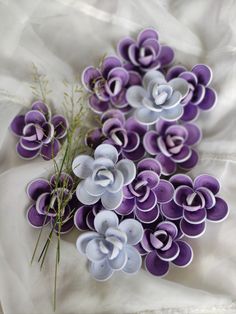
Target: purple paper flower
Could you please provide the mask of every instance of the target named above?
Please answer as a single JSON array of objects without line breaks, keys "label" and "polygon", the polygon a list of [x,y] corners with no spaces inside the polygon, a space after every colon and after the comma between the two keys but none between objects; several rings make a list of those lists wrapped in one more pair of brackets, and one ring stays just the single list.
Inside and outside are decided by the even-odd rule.
[{"label": "purple paper flower", "polygon": [[82,82],[87,91],[91,94],[89,98],[89,104],[92,110],[97,113],[100,114],[104,112],[109,109],[111,105],[120,110],[124,112],[128,112],[131,108],[128,104],[126,98],[126,91],[129,86],[137,85],[141,85],[141,77],[137,72],[133,71],[129,71],[125,69],[122,65],[121,61],[115,56],[109,56],[104,59],[100,69],[90,66],[85,69],[82,74]]},{"label": "purple paper flower", "polygon": [[86,139],[87,144],[91,147],[96,147],[96,145],[101,143],[101,142],[113,145],[117,149],[118,153],[125,158],[135,161],[140,160],[145,154],[145,150],[143,146],[142,141],[143,137],[147,130],[147,127],[138,123],[132,116],[126,120],[124,115],[120,110],[111,109],[104,113],[101,118],[101,121],[103,125],[101,130],[97,129],[89,132]]},{"label": "purple paper flower", "polygon": [[61,115],[55,115],[51,117],[51,112],[47,105],[40,101],[35,101],[32,105],[31,109],[24,115],[17,115],[11,123],[10,127],[14,134],[19,137],[19,141],[16,147],[17,152],[21,158],[26,159],[31,159],[35,158],[40,154],[45,160],[49,160],[55,157],[58,153],[60,149],[60,141],[64,139],[66,135],[68,126],[66,119]]},{"label": "purple paper flower", "polygon": [[87,205],[91,205],[96,203],[101,199],[102,206],[106,209],[115,209],[120,205],[123,199],[123,187],[131,183],[136,175],[136,169],[135,165],[131,160],[125,159],[118,161],[118,152],[114,146],[107,144],[101,144],[96,149],[94,153],[94,158],[86,155],[78,155],[73,162],[72,167],[74,174],[82,180],[77,187],[76,192],[77,197],[82,204]]},{"label": "purple paper flower", "polygon": [[172,49],[168,46],[161,45],[158,40],[159,38],[158,33],[153,28],[148,28],[141,31],[138,36],[136,42],[133,38],[129,37],[122,38],[119,42],[117,46],[117,50],[119,55],[127,62],[127,67],[142,71],[148,71],[152,69],[157,69],[162,68],[170,64],[174,58],[174,53]]},{"label": "purple paper flower", "polygon": [[184,79],[188,82],[189,86],[189,92],[182,101],[182,103],[184,106],[184,115],[180,118],[184,121],[191,121],[197,118],[200,110],[206,111],[212,108],[216,104],[217,96],[216,91],[209,87],[212,79],[212,70],[206,65],[202,64],[198,64],[193,67],[191,71],[188,71],[185,67],[181,66],[175,66],[170,69],[167,74],[167,80],[171,80],[178,77]]},{"label": "purple paper flower", "polygon": [[136,247],[139,251],[142,256],[146,256],[145,259],[145,267],[148,272],[155,276],[164,276],[168,273],[169,267],[170,262],[179,267],[187,267],[191,262],[193,258],[193,253],[192,249],[190,245],[180,239],[178,234],[178,230],[175,224],[169,221],[164,221],[159,223],[154,231],[150,229],[144,230],[144,234],[142,239],[140,243]]},{"label": "purple paper flower", "polygon": [[143,86],[131,86],[127,91],[126,97],[128,102],[135,110],[135,116],[138,121],[143,124],[147,125],[151,125],[160,119],[168,121],[174,121],[178,119],[182,116],[183,112],[183,107],[180,102],[188,93],[188,83],[184,79],[180,78],[176,78],[168,82],[166,82],[164,75],[159,71],[152,70],[146,73],[143,78],[142,82]]},{"label": "purple paper flower", "polygon": [[143,140],[143,144],[147,152],[155,157],[160,163],[162,167],[162,173],[165,175],[169,175],[176,172],[177,166],[178,166],[182,169],[188,170],[193,168],[197,163],[198,159],[198,155],[196,151],[191,147],[197,144],[201,139],[201,131],[195,124],[189,123],[184,124],[180,125],[176,122],[167,122],[159,119],[155,126],[155,130],[151,130],[146,133]]},{"label": "purple paper flower", "polygon": [[228,212],[228,207],[225,201],[221,198],[217,196],[220,188],[220,185],[217,179],[209,175],[202,174],[196,177],[194,181],[188,176],[181,174],[176,174],[169,180],[174,186],[176,188],[174,197],[172,201],[161,206],[162,213],[167,219],[176,220],[181,219],[180,228],[185,235],[193,238],[201,236],[205,232],[206,226],[206,220],[214,222],[219,222],[227,218]]},{"label": "purple paper flower", "polygon": [[136,177],[128,186],[124,187],[124,197],[123,201],[119,207],[114,210],[121,215],[127,215],[133,212],[138,220],[145,224],[149,224],[156,221],[158,219],[160,212],[158,203],[162,203],[169,202],[173,197],[174,189],[171,183],[165,180],[160,179],[161,171],[161,167],[158,161],[154,159],[150,158],[146,158],[139,162],[137,166],[137,173]]},{"label": "purple paper flower", "polygon": [[95,230],[94,224],[94,220],[96,216],[100,211],[104,210],[104,208],[101,203],[100,201],[95,204],[91,205],[83,205],[79,207],[75,213],[74,218],[74,224],[78,230],[83,231],[91,230]]},{"label": "purple paper flower", "polygon": [[88,232],[84,233],[78,237],[76,244],[78,250],[81,254],[86,255],[89,261],[89,271],[96,280],[103,281],[109,279],[115,271],[121,270],[129,274],[133,274],[138,272],[141,266],[142,260],[140,255],[137,249],[132,246],[135,245],[142,239],[143,233],[142,225],[137,221],[133,219],[127,219],[119,223],[119,220],[115,213],[111,211],[101,211],[95,216],[94,224],[96,232]]},{"label": "purple paper flower", "polygon": [[[36,228],[40,228],[50,223],[54,226],[54,231],[59,232],[59,225],[58,221],[61,220],[60,233],[67,233],[72,229],[74,224],[73,220],[74,212],[80,205],[77,200],[76,195],[72,193],[73,182],[72,177],[65,173],[62,173],[59,180],[57,178],[54,174],[49,181],[41,178],[33,180],[28,184],[27,191],[28,197],[34,202],[29,208],[27,212],[27,217],[28,221],[32,226]],[[67,204],[63,207],[59,206],[63,201]]]}]

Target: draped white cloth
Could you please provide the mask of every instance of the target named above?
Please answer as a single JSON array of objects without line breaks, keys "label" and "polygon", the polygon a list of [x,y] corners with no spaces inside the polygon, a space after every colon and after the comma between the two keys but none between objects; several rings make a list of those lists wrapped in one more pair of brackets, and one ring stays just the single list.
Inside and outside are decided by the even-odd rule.
[{"label": "draped white cloth", "polygon": [[198,165],[191,174],[209,173],[218,177],[222,184],[221,195],[227,200],[231,210],[229,217],[224,223],[218,225],[209,223],[206,234],[200,239],[189,241],[193,247],[195,256],[191,265],[185,269],[173,268],[165,279],[154,278],[143,270],[136,276],[117,274],[106,283],[95,282],[86,271],[86,259],[78,254],[75,248],[75,241],[78,233],[75,229],[72,234],[64,236],[61,245],[62,256],[58,277],[57,313],[66,314],[145,313],[236,313],[236,218],[236,90],[236,2],[232,0],[125,0],[33,0],[0,0],[0,37],[1,41],[0,56],[0,300],[3,314],[46,314],[53,313],[52,302],[55,250],[55,245],[51,247],[44,269],[40,272],[37,263],[30,266],[30,260],[38,233],[26,223],[25,212],[29,203],[25,191],[26,184],[34,178],[46,176],[52,165],[39,159],[28,162],[19,159],[15,153],[16,140],[8,130],[11,119],[25,106],[29,106],[32,100],[30,88],[32,61],[49,77],[53,91],[51,96],[52,102],[58,109],[63,97],[63,78],[71,82],[76,75],[80,75],[83,68],[88,65],[97,63],[102,54],[114,52],[115,44],[120,37],[127,35],[134,35],[144,26],[153,26],[159,30],[161,41],[167,43],[175,49],[177,62],[185,64],[190,68],[197,63],[207,63],[213,68],[214,76],[213,85],[218,93],[218,104],[214,110],[201,115],[198,124],[202,127],[204,136],[199,148],[201,158]]}]

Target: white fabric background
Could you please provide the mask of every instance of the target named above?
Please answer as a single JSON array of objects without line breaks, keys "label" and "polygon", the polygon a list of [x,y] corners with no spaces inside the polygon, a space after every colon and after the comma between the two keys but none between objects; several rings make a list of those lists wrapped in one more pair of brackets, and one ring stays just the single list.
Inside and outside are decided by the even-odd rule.
[{"label": "white fabric background", "polygon": [[31,99],[30,81],[31,63],[33,62],[48,75],[54,92],[52,97],[54,105],[59,107],[63,97],[62,79],[72,81],[75,75],[79,75],[84,67],[90,64],[96,64],[103,53],[113,52],[116,41],[123,36],[136,33],[144,26],[155,26],[160,32],[161,41],[173,46],[176,51],[176,59],[190,67],[196,63],[204,62],[212,66],[214,73],[213,84],[219,95],[217,107],[213,111],[202,115],[198,122],[203,129],[204,138],[199,147],[201,156],[199,164],[191,173],[195,175],[206,172],[217,176],[222,182],[222,195],[228,202],[231,209],[230,215],[224,223],[217,225],[209,223],[206,234],[200,239],[191,241],[195,255],[193,263],[186,269],[173,269],[165,279],[154,278],[142,270],[138,275],[129,277],[119,273],[106,283],[98,283],[91,279],[85,268],[85,259],[77,254],[74,243],[78,234],[76,230],[62,239],[62,257],[58,279],[58,301],[56,313],[67,314],[144,313],[236,313],[236,219],[236,90],[236,22],[235,18],[236,1],[232,0],[100,0],[0,0],[0,176],[0,298],[3,314],[52,314],[52,300],[54,261],[55,250],[50,251],[44,270],[40,273],[37,263],[30,267],[29,263],[38,233],[31,229],[25,219],[25,211],[29,203],[25,193],[25,186],[30,180],[40,176],[46,176],[52,164],[43,162],[39,159],[29,162],[18,159],[14,152],[16,139],[8,132],[8,126],[12,118],[25,106],[29,106]]}]

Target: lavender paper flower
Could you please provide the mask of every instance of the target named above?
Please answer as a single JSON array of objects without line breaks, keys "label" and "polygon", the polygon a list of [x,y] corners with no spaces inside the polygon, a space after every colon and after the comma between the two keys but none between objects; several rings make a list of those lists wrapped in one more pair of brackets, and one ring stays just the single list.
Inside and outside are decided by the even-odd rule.
[{"label": "lavender paper flower", "polygon": [[140,161],[137,166],[137,174],[135,179],[128,185],[124,189],[124,197],[123,201],[119,207],[114,210],[121,215],[127,215],[133,212],[138,220],[143,223],[148,224],[154,222],[158,219],[160,212],[158,203],[162,203],[169,202],[173,197],[174,189],[171,183],[165,180],[160,179],[161,171],[161,167],[158,161],[151,158],[147,158]]},{"label": "lavender paper flower", "polygon": [[159,38],[158,33],[153,28],[148,28],[141,31],[138,36],[136,41],[130,37],[126,37],[121,39],[118,44],[117,47],[118,54],[126,61],[126,67],[141,71],[148,71],[154,69],[158,69],[166,66],[170,64],[174,58],[174,53],[172,49],[168,46],[161,45],[158,40]]},{"label": "lavender paper flower", "polygon": [[175,122],[167,122],[159,119],[155,126],[155,130],[151,130],[146,133],[144,137],[143,142],[145,148],[148,153],[154,156],[160,163],[162,167],[162,173],[166,175],[172,174],[176,172],[177,166],[185,170],[190,170],[197,164],[198,160],[198,154],[195,149],[191,148],[195,145],[201,140],[201,131],[196,125],[192,123],[188,123],[181,125]]},{"label": "lavender paper flower", "polygon": [[206,65],[202,64],[198,64],[193,67],[191,71],[188,71],[185,67],[181,66],[175,66],[170,69],[167,74],[167,80],[171,80],[178,77],[184,79],[188,82],[189,86],[189,92],[182,101],[182,103],[184,106],[184,115],[180,118],[184,121],[191,121],[197,118],[201,110],[206,111],[212,109],[216,103],[217,97],[215,90],[209,87],[212,79],[212,70]]},{"label": "lavender paper flower", "polygon": [[193,258],[193,253],[192,249],[190,245],[180,239],[178,234],[178,230],[175,224],[169,221],[164,221],[159,223],[154,231],[150,229],[145,229],[143,237],[141,241],[136,247],[139,251],[141,255],[145,256],[145,269],[153,275],[161,277],[166,275],[168,273],[169,267],[170,262],[179,267],[187,267],[191,262]]},{"label": "lavender paper flower", "polygon": [[126,120],[124,115],[120,110],[111,109],[104,113],[101,117],[101,121],[103,125],[101,130],[97,129],[89,132],[86,139],[87,144],[91,147],[96,147],[97,143],[99,144],[103,141],[105,143],[113,145],[117,149],[118,153],[125,158],[135,161],[140,160],[145,154],[145,150],[143,146],[142,141],[143,137],[147,130],[147,127],[138,123],[132,116]]},{"label": "lavender paper flower", "polygon": [[[71,193],[73,182],[72,177],[65,173],[62,173],[59,180],[53,175],[49,181],[45,179],[40,178],[34,180],[30,182],[27,188],[28,197],[34,202],[29,208],[27,212],[27,217],[29,224],[35,228],[40,228],[50,223],[54,226],[54,229],[57,233],[59,226],[57,222],[59,215],[62,222],[61,226],[60,233],[67,233],[72,229],[74,224],[73,221],[74,212],[80,205],[76,198],[75,194]],[[64,200],[66,204],[62,209],[59,204]]]},{"label": "lavender paper flower", "polygon": [[173,121],[178,119],[182,116],[183,112],[183,107],[180,102],[188,93],[188,83],[184,79],[180,78],[176,78],[168,82],[166,82],[164,75],[158,71],[153,70],[146,73],[143,78],[143,86],[131,86],[127,91],[126,97],[128,102],[135,110],[135,116],[138,121],[143,124],[148,125],[155,124],[160,118],[167,121]]},{"label": "lavender paper flower", "polygon": [[217,179],[209,175],[204,174],[196,177],[194,182],[188,175],[179,174],[174,176],[169,180],[174,186],[176,188],[174,197],[172,201],[161,206],[162,213],[167,219],[176,220],[181,219],[180,228],[185,235],[192,238],[201,236],[205,232],[206,226],[206,220],[214,222],[220,222],[226,218],[228,214],[228,207],[225,201],[216,195],[220,189],[220,185]]},{"label": "lavender paper flower", "polygon": [[26,159],[34,159],[40,154],[45,160],[49,160],[55,157],[58,153],[60,149],[60,141],[64,139],[66,135],[68,126],[66,119],[61,115],[55,115],[51,117],[51,112],[47,105],[40,101],[35,101],[32,105],[31,109],[24,115],[17,115],[11,123],[10,127],[14,134],[19,137],[19,141],[16,147],[17,152],[21,158]]},{"label": "lavender paper flower", "polygon": [[109,109],[111,105],[120,110],[127,113],[131,109],[127,102],[126,97],[126,91],[129,86],[137,85],[141,85],[141,77],[137,72],[133,71],[129,71],[125,69],[122,65],[121,61],[115,56],[109,56],[104,59],[100,69],[90,66],[85,69],[82,74],[82,82],[85,88],[90,94],[89,100],[89,104],[92,110],[97,113],[100,114],[104,112]]},{"label": "lavender paper flower", "polygon": [[100,200],[105,209],[115,209],[120,205],[123,199],[123,187],[131,183],[136,175],[136,169],[134,164],[131,160],[123,159],[118,162],[118,152],[114,146],[107,144],[101,144],[96,149],[94,153],[94,158],[86,155],[78,155],[73,162],[72,167],[74,174],[83,180],[79,184],[76,190],[76,195],[80,202],[86,205],[90,205],[94,204]]},{"label": "lavender paper flower", "polygon": [[142,239],[143,233],[143,229],[140,223],[133,219],[126,219],[119,224],[118,218],[114,212],[110,211],[101,211],[96,216],[94,222],[96,232],[88,232],[83,234],[78,237],[76,244],[78,250],[81,254],[86,255],[89,261],[89,270],[91,274],[96,280],[103,281],[109,279],[115,271],[121,270],[129,274],[133,274],[138,272],[141,266],[142,260],[140,255],[136,248],[132,247],[135,245]]}]

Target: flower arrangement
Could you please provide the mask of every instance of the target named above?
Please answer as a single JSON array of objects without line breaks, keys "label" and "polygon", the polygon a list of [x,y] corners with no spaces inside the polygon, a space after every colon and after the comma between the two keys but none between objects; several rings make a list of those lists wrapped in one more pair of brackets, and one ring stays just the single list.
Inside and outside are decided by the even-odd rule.
[{"label": "flower arrangement", "polygon": [[[31,109],[13,119],[10,128],[18,138],[17,151],[21,158],[32,159],[40,155],[45,161],[52,160],[54,167],[53,173],[48,178],[37,178],[28,184],[27,191],[31,203],[26,216],[31,226],[40,229],[38,240],[31,261],[34,261],[43,228],[48,228],[48,237],[38,259],[42,267],[54,235],[57,239],[55,274],[54,306],[56,302],[56,275],[60,257],[60,240],[63,233],[69,232],[74,226],[83,233],[79,234],[76,244],[77,250],[88,259],[89,271],[96,280],[105,281],[118,271],[133,274],[139,272],[143,259],[146,271],[159,278],[167,274],[170,263],[177,267],[188,267],[194,257],[190,239],[200,237],[206,230],[206,221],[221,222],[227,217],[229,210],[226,202],[219,196],[220,184],[218,180],[209,174],[201,174],[194,178],[185,173],[197,165],[198,161],[197,145],[203,136],[200,128],[193,122],[201,112],[211,109],[216,103],[216,92],[209,85],[212,78],[212,70],[205,64],[196,64],[190,72],[183,66],[173,65],[174,53],[173,48],[160,44],[158,33],[152,27],[139,32],[136,40],[129,37],[120,40],[117,47],[117,55],[106,56],[98,67],[89,66],[82,72],[82,90],[78,86],[72,87],[72,93],[64,92],[64,107],[71,113],[67,116],[51,112],[42,89],[37,101],[33,102]],[[88,127],[83,122],[86,116],[93,116],[93,127]],[[36,72],[36,82],[42,83],[43,77]]]}]

